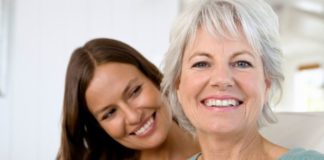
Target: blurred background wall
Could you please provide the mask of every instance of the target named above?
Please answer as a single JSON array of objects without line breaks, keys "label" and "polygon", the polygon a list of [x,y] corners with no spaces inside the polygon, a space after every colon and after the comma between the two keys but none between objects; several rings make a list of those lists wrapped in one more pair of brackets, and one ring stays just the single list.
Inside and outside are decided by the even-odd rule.
[{"label": "blurred background wall", "polygon": [[[0,62],[6,62],[6,77],[0,79],[0,84],[5,82],[5,92],[0,97],[0,160],[35,160],[54,159],[59,145],[61,112],[65,72],[70,55],[75,48],[82,45],[88,40],[98,37],[107,37],[119,39],[135,47],[155,64],[159,66],[162,58],[167,49],[169,30],[175,17],[190,0],[167,0],[161,1],[153,0],[12,0],[2,0],[1,11],[8,10],[8,36],[0,35],[6,38],[7,53]],[[271,0],[270,2],[280,17],[283,49],[285,57],[284,69],[286,77],[283,100],[275,109],[279,111],[324,111],[323,75],[324,55],[324,0]],[[5,25],[3,20],[0,25]]]},{"label": "blurred background wall", "polygon": [[282,101],[275,109],[279,111],[324,111],[324,0],[272,0],[270,1],[279,17],[280,25],[280,30],[282,37],[282,47],[285,58],[284,65],[284,73],[286,77],[284,85],[284,92]]},{"label": "blurred background wall", "polygon": [[0,97],[0,160],[47,160],[55,158],[59,145],[61,112],[65,72],[70,55],[75,48],[82,45],[87,41],[96,37],[107,37],[119,39],[133,46],[156,64],[159,64],[168,45],[168,35],[170,26],[178,11],[178,2],[173,0],[48,0],[7,0],[7,5],[10,5],[10,26],[8,56],[6,91],[4,95]]}]

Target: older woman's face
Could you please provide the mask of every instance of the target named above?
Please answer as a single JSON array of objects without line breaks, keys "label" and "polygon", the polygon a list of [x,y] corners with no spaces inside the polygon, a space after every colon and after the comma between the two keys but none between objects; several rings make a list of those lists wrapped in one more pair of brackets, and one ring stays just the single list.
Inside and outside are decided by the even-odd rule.
[{"label": "older woman's face", "polygon": [[89,109],[101,126],[113,139],[127,147],[140,150],[145,149],[150,149],[161,145],[165,140],[170,130],[172,123],[172,118],[170,112],[162,99],[159,89],[141,72],[137,68],[132,65],[120,63],[112,63],[104,64],[96,68],[94,76],[86,92],[86,99]]},{"label": "older woman's face", "polygon": [[244,37],[236,40],[231,40],[218,37],[212,36],[202,28],[199,28],[196,35],[196,39],[185,48],[184,56],[182,62],[182,68],[177,89],[178,98],[186,115],[193,125],[197,130],[197,134],[203,133],[217,133],[221,134],[238,133],[242,133],[250,129],[256,129],[258,119],[268,91],[271,83],[265,79],[261,57],[253,51]]}]

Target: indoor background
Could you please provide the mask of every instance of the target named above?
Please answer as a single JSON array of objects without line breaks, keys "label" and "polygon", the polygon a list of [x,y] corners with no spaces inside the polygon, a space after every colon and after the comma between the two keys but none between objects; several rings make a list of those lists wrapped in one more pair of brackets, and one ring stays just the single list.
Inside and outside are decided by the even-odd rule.
[{"label": "indoor background", "polygon": [[[119,39],[135,47],[156,65],[160,66],[161,60],[168,47],[168,41],[169,29],[175,17],[190,0],[96,0],[0,0],[0,109],[0,160],[36,160],[55,159],[59,145],[61,112],[62,105],[65,73],[69,58],[73,50],[92,38],[101,37],[107,37]],[[272,0],[270,1],[280,18],[280,31],[282,35],[282,43],[285,59],[284,66],[285,79],[283,99],[275,108],[276,111],[291,112],[324,111],[324,0]]]}]

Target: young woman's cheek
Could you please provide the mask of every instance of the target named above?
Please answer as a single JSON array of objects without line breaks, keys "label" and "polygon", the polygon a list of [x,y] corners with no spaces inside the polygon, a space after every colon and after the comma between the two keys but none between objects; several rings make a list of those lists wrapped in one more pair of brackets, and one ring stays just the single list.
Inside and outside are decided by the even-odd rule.
[{"label": "young woman's cheek", "polygon": [[125,136],[126,132],[125,128],[125,124],[124,122],[122,113],[118,112],[117,112],[115,116],[108,120],[105,120],[101,122],[101,126],[106,132],[108,134],[114,139],[120,138],[124,136]]}]

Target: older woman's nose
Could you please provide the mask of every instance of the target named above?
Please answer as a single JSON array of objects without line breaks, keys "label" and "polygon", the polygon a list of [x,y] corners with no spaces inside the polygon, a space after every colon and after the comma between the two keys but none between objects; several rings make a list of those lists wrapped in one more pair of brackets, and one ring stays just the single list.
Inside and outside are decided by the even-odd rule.
[{"label": "older woman's nose", "polygon": [[232,87],[234,84],[233,76],[231,71],[229,67],[219,66],[212,68],[212,73],[208,76],[210,76],[210,84],[211,86],[219,88],[221,90],[227,89],[228,87]]}]

